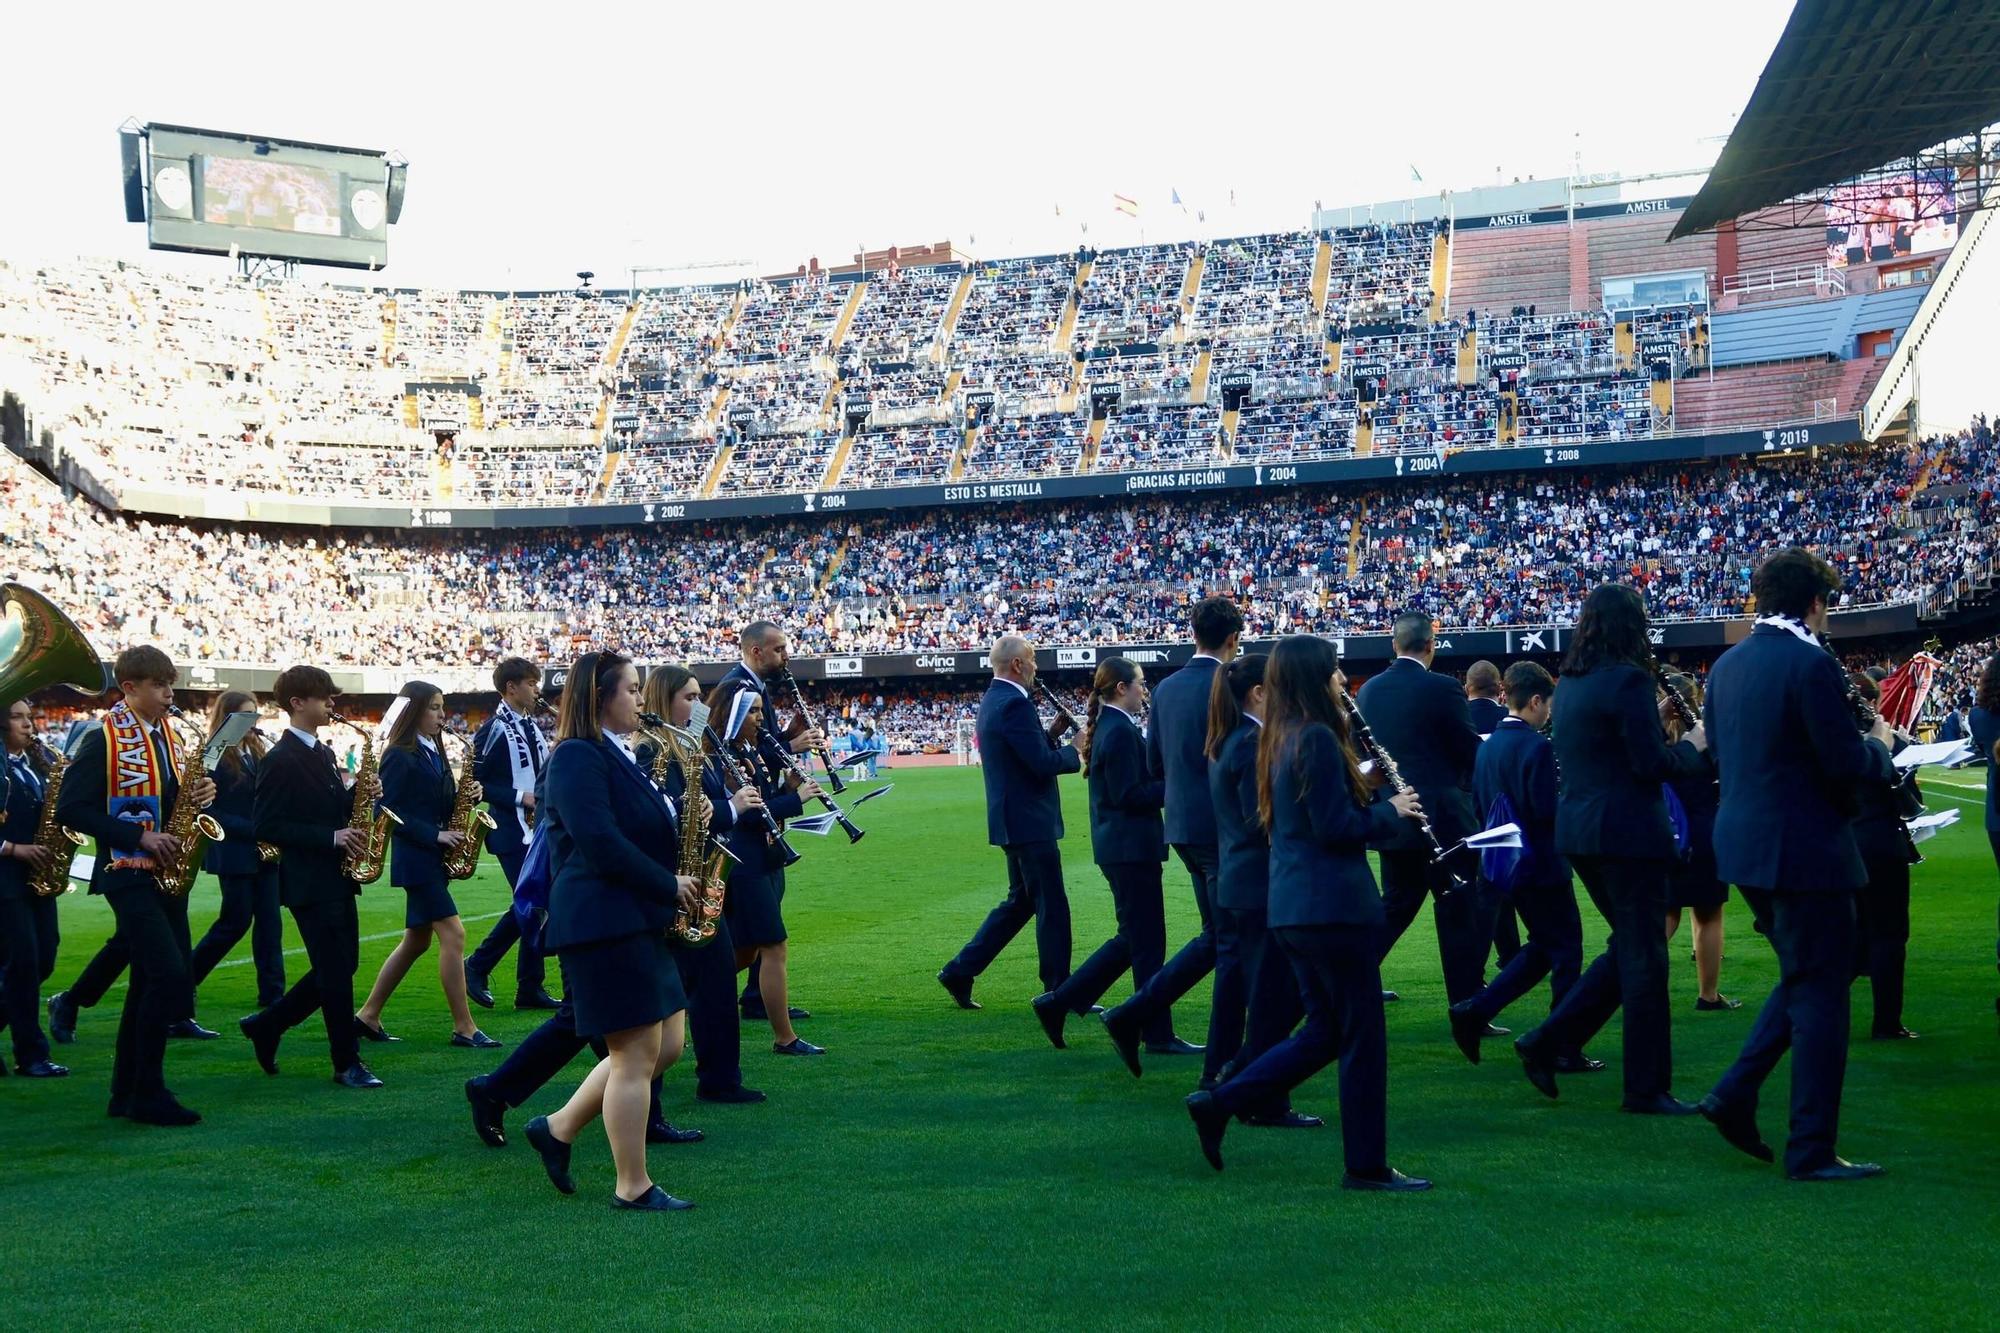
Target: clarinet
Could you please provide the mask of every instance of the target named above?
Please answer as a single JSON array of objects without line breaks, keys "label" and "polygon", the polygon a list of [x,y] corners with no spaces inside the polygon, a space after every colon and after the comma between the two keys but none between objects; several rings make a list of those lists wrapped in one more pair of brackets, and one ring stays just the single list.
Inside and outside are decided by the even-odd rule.
[{"label": "clarinet", "polygon": [[1051,747],[1059,746],[1063,735],[1070,731],[1078,729],[1078,724],[1074,716],[1049,686],[1038,675],[1035,682],[1038,690],[1056,711],[1056,717],[1048,731]]},{"label": "clarinet", "polygon": [[[792,697],[795,710],[808,729],[819,730],[817,722],[811,715],[804,700],[797,681],[787,667],[781,671],[782,680]],[[845,785],[831,759],[829,751],[824,743],[814,752],[826,770],[828,785],[834,794],[844,793]],[[850,839],[858,841],[859,835],[851,832]],[[847,827],[845,817],[841,816],[842,827]]]},{"label": "clarinet", "polygon": [[1656,681],[1668,701],[1669,708],[1685,732],[1691,730],[1698,724],[1699,720],[1691,703],[1674,682],[1664,666],[1654,663],[1654,673]]},{"label": "clarinet", "polygon": [[[747,785],[754,786],[747,774],[735,763],[724,743],[709,724],[703,723],[703,730],[729,778],[740,788]],[[773,845],[778,849],[784,867],[794,864],[802,858],[788,843],[778,822],[768,808],[760,807],[759,812]],[[660,729],[667,727],[666,721],[655,713],[645,712],[641,714],[641,723],[649,728]]]},{"label": "clarinet", "polygon": [[[1335,683],[1336,702],[1343,710],[1355,741],[1377,767],[1393,792],[1399,795],[1413,790],[1402,777],[1393,759],[1374,737],[1370,728],[1343,685]],[[1433,864],[1445,863],[1448,853],[1440,842],[1428,817],[1424,815],[1418,821],[1422,833],[1433,853]],[[1466,888],[1466,881],[1459,873],[1446,866],[1454,890]]]},{"label": "clarinet", "polygon": [[[1852,675],[1841,661],[1831,644],[1823,640],[1821,645],[1839,667],[1845,690],[1845,699],[1857,727],[1865,731],[1871,729],[1879,718],[1879,708],[1862,694]],[[1914,865],[1922,863],[1924,859],[1906,823],[1898,815],[1896,822],[1901,836],[1907,864]]]}]

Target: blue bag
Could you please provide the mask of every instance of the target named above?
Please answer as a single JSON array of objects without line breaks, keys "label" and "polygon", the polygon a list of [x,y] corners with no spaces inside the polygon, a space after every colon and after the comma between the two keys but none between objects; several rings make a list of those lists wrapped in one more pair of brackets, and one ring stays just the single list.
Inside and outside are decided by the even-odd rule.
[{"label": "blue bag", "polygon": [[531,947],[539,947],[547,915],[552,877],[552,859],[551,840],[547,835],[548,823],[542,820],[534,829],[515,884],[512,909],[520,925],[523,943]]},{"label": "blue bag", "polygon": [[1684,859],[1688,856],[1690,848],[1690,826],[1684,805],[1670,784],[1663,783],[1661,788],[1663,800],[1673,834],[1677,854]]},{"label": "blue bag", "polygon": [[[1526,857],[1525,830],[1521,847],[1490,847],[1479,851],[1480,876],[1504,895],[1511,896],[1517,887],[1516,881]],[[1496,797],[1489,810],[1484,827],[1489,830],[1511,823],[1519,825],[1511,802],[1503,792]]]}]

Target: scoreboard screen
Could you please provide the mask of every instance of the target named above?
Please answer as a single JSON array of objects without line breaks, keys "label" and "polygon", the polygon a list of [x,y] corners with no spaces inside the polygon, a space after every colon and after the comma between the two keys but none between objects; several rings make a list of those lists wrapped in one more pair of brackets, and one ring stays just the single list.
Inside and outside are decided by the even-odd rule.
[{"label": "scoreboard screen", "polygon": [[390,183],[388,158],[380,152],[153,124],[146,129],[146,208],[149,246],[155,249],[245,256],[378,270],[386,265]]}]

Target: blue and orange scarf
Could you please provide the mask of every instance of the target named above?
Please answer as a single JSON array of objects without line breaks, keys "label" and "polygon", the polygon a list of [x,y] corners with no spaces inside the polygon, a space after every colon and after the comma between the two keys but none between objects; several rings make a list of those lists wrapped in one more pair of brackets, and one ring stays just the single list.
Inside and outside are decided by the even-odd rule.
[{"label": "blue and orange scarf", "polygon": [[[160,772],[146,724],[121,700],[105,717],[108,813],[114,818],[139,825],[142,831],[164,828],[162,802],[168,775]],[[110,863],[113,870],[155,870],[153,859],[136,850],[118,856]],[[172,728],[161,723],[169,762],[177,775],[181,761],[180,747]]]}]

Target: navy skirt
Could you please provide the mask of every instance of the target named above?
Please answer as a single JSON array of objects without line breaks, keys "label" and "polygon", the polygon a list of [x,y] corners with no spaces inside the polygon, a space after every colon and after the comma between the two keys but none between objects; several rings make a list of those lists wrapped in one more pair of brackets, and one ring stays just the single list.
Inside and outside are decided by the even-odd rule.
[{"label": "navy skirt", "polygon": [[781,865],[753,871],[746,866],[738,866],[730,872],[725,903],[725,913],[733,943],[738,948],[751,948],[784,942],[787,938],[781,910],[785,887],[785,871]]},{"label": "navy skirt", "polygon": [[687,1008],[679,968],[665,931],[655,931],[559,950],[566,1000],[573,1009],[575,1030],[579,1036],[595,1037],[656,1023]]},{"label": "navy skirt", "polygon": [[454,917],[459,914],[447,882],[441,881],[433,884],[420,886],[406,886],[406,927],[413,928]]},{"label": "navy skirt", "polygon": [[1716,877],[1714,857],[1710,856],[1689,861],[1675,861],[1670,868],[1667,897],[1668,907],[1701,910],[1705,911],[1722,907],[1727,901],[1729,889],[1728,884]]}]

